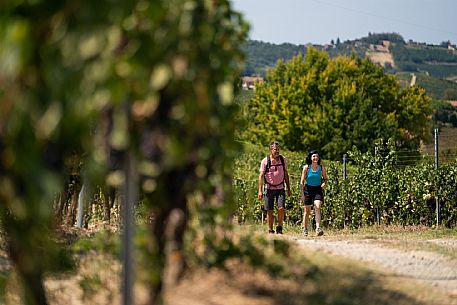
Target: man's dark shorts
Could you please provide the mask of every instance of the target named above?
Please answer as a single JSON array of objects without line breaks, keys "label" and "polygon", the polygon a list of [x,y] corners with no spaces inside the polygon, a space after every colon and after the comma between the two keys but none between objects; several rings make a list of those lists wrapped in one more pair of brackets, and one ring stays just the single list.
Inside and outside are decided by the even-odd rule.
[{"label": "man's dark shorts", "polygon": [[321,186],[315,186],[305,185],[304,194],[304,204],[307,205],[313,205],[315,200],[324,201],[324,196],[323,191]]},{"label": "man's dark shorts", "polygon": [[272,190],[268,189],[267,189],[264,197],[265,205],[264,203],[265,210],[273,210],[274,208],[274,204],[275,200],[276,200],[278,208],[284,208],[285,204],[285,189]]}]

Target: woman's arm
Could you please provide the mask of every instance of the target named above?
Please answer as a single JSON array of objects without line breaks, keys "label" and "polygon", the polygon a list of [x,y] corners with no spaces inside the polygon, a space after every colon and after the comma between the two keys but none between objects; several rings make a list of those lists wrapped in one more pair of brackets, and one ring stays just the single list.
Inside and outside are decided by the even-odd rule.
[{"label": "woman's arm", "polygon": [[322,174],[323,180],[321,184],[321,187],[324,188],[326,187],[328,180],[328,179],[325,166],[322,163],[321,167],[322,165]]},{"label": "woman's arm", "polygon": [[300,192],[302,200],[303,202],[304,200],[304,188],[306,181],[308,166],[309,165],[305,165],[303,168],[301,177],[300,182]]}]

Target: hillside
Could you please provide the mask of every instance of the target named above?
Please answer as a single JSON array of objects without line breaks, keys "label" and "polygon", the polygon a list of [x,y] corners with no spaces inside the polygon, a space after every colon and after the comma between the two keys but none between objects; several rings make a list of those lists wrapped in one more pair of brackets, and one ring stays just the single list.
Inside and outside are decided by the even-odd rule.
[{"label": "hillside", "polygon": [[[393,33],[383,33],[381,34],[370,34],[359,39],[342,42],[338,40],[327,45],[311,45],[315,48],[327,51],[331,57],[355,54],[361,57],[366,57],[384,67],[386,71],[399,77],[400,82],[405,80],[405,74],[417,74],[417,84],[425,88],[434,99],[457,100],[457,52],[454,46],[447,42],[437,45],[432,45],[410,41],[406,42],[401,35]],[[300,53],[305,55],[307,46],[303,45],[285,44],[278,45],[256,41],[248,41],[245,47],[247,62],[244,75],[256,75],[265,76],[268,67],[274,67],[279,59],[286,61]]]},{"label": "hillside", "polygon": [[416,73],[412,72],[398,72],[395,74],[399,82],[404,86],[410,86],[414,77],[415,79],[414,83],[422,87],[426,90],[427,94],[435,99],[446,100],[456,100],[457,94],[457,82],[428,75],[423,72]]},{"label": "hillside", "polygon": [[265,76],[267,69],[275,66],[278,60],[281,59],[286,61],[299,54],[306,54],[306,47],[303,45],[296,45],[287,43],[279,45],[258,41],[249,40],[244,47],[246,54],[246,67],[244,73],[245,76],[256,75]]}]

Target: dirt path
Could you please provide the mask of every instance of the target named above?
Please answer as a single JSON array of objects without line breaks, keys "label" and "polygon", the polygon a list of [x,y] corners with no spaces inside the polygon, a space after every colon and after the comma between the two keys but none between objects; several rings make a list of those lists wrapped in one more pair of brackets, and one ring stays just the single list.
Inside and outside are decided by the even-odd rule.
[{"label": "dirt path", "polygon": [[[435,252],[425,250],[401,250],[385,246],[377,240],[351,240],[347,241],[335,240],[329,240],[324,238],[316,239],[295,239],[300,247],[316,249],[332,255],[342,256],[351,259],[375,264],[379,268],[387,273],[391,273],[420,281],[438,288],[451,297],[457,302],[457,261]],[[444,245],[457,251],[457,239],[448,239],[444,240],[431,240],[426,242],[431,246],[434,244]]]}]

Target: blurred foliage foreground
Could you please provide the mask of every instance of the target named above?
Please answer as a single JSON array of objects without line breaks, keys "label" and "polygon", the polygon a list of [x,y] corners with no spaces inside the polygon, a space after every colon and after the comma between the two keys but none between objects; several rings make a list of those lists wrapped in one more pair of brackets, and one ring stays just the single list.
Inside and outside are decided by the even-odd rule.
[{"label": "blurred foliage foreground", "polygon": [[[171,241],[174,251],[182,251],[182,242],[190,210],[203,213],[201,226],[213,225],[217,214],[230,209],[220,206],[231,190],[231,161],[237,148],[233,140],[233,124],[231,119],[235,110],[233,100],[243,57],[240,47],[246,39],[248,27],[241,15],[232,10],[228,1],[180,0],[147,1],[143,0],[124,1],[112,0],[90,1],[32,1],[8,0],[0,2],[0,219],[7,252],[23,284],[25,304],[48,304],[43,284],[45,272],[62,270],[65,266],[64,253],[55,241],[53,230],[58,223],[74,224],[74,206],[68,206],[67,201],[75,202],[81,184],[96,186],[102,199],[125,185],[138,183],[139,195],[145,207],[148,226],[144,249],[154,263],[144,266],[148,273],[149,304],[159,302],[167,240]],[[109,220],[110,203],[104,209]],[[83,176],[76,174],[82,169]]]}]

